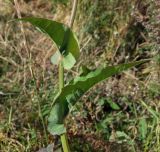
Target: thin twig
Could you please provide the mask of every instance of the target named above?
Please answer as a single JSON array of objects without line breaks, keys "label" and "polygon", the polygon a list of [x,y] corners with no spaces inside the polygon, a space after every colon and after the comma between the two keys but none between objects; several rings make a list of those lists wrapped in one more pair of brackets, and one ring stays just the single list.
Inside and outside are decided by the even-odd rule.
[{"label": "thin twig", "polygon": [[77,8],[78,4],[78,0],[74,0],[72,10],[70,21],[69,26],[71,29],[73,26],[76,15]]},{"label": "thin twig", "polygon": [[[24,46],[29,58],[30,58],[30,54],[29,47],[28,47],[25,33],[24,27],[22,22],[20,20],[21,30],[23,37],[23,42]],[[22,18],[20,10],[20,8],[19,4],[17,0],[14,0],[15,8],[17,12],[18,18]]]},{"label": "thin twig", "polygon": [[19,67],[19,66],[15,61],[11,59],[6,57],[0,56],[0,59],[5,61],[15,66],[15,67]]},{"label": "thin twig", "polygon": [[[27,46],[26,38],[23,25],[21,21],[20,23],[20,26],[23,37],[23,44],[26,51],[29,57],[30,55],[28,54],[30,54],[28,50],[29,50]],[[15,8],[17,12],[18,18],[21,18],[21,16],[19,4],[17,0],[14,0]],[[24,71],[23,80],[24,78],[23,83],[23,89],[25,93],[26,91],[25,92],[26,89],[25,88],[26,84],[25,86],[27,79],[26,81],[26,77],[25,72],[26,74],[25,68],[24,69]],[[26,65],[26,60],[24,59],[21,61],[23,62],[23,66],[25,67]]]}]

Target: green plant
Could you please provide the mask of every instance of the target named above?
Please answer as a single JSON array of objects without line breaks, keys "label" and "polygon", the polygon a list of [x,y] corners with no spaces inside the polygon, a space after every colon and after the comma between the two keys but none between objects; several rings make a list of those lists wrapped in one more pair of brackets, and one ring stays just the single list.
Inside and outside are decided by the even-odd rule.
[{"label": "green plant", "polygon": [[69,112],[70,107],[74,106],[79,99],[92,87],[98,83],[112,76],[130,68],[143,63],[147,60],[133,62],[114,66],[108,66],[100,67],[95,70],[91,70],[85,67],[82,68],[82,73],[78,76],[72,79],[68,84],[64,86],[64,68],[68,70],[72,68],[75,64],[80,54],[80,50],[78,41],[74,33],[71,28],[72,28],[73,22],[75,17],[77,4],[77,0],[74,0],[74,2],[70,25],[68,26],[58,22],[42,18],[38,18],[32,17],[19,19],[19,21],[24,21],[29,22],[36,27],[41,31],[49,36],[57,46],[57,52],[52,56],[51,60],[53,64],[59,64],[59,92],[56,96],[52,105],[51,111],[48,120],[49,122],[48,127],[48,131],[53,135],[60,135],[64,152],[70,152],[68,141],[67,142],[66,129],[64,123],[65,119]]}]

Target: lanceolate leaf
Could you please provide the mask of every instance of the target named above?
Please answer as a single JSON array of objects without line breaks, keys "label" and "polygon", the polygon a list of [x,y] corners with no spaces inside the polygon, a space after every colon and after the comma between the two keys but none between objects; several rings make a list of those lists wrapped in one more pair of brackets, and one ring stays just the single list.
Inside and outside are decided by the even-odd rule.
[{"label": "lanceolate leaf", "polygon": [[145,118],[142,118],[139,123],[139,132],[142,140],[145,140],[147,133],[147,122]]},{"label": "lanceolate leaf", "polygon": [[59,62],[60,55],[61,56],[62,56],[64,67],[65,69],[69,69],[73,67],[76,62],[76,61],[78,58],[80,53],[79,50],[79,45],[77,39],[75,35],[70,28],[63,24],[58,22],[42,18],[39,18],[32,17],[28,18],[23,18],[18,20],[23,21],[29,22],[36,27],[42,32],[47,34],[54,42],[57,46],[57,47],[60,52],[59,55],[57,52],[51,59],[54,64]]},{"label": "lanceolate leaf", "polygon": [[[85,93],[92,87],[96,84],[103,80],[130,68],[132,67],[143,63],[147,61],[138,61],[136,62],[129,63],[127,64],[123,64],[115,66],[110,66],[102,68],[98,68],[97,70],[92,71],[87,74],[77,77],[73,80],[66,86],[65,86],[56,98],[54,102],[53,107],[50,114],[49,119],[49,124],[48,129],[52,135],[59,135],[63,133],[64,133],[57,129],[57,127],[53,127],[51,126],[60,125],[61,125],[62,128],[62,125],[65,118],[69,112],[69,108],[70,104],[72,107],[83,95]],[[64,131],[65,130],[61,128],[61,130],[62,130]]]}]

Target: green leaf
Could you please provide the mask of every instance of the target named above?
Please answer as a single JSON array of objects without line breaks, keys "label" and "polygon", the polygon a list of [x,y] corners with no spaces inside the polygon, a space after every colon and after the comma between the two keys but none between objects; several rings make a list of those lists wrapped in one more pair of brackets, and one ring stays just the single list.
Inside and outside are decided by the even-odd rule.
[{"label": "green leaf", "polygon": [[71,69],[76,62],[75,57],[70,53],[64,58],[63,59],[63,65],[65,69]]},{"label": "green leaf", "polygon": [[17,19],[20,21],[24,21],[29,22],[42,32],[46,34],[53,40],[57,47],[60,53],[57,53],[57,52],[53,55],[51,59],[52,63],[57,64],[58,64],[61,58],[62,58],[64,66],[65,69],[69,69],[73,67],[80,54],[80,50],[79,46],[78,41],[75,35],[70,28],[63,24],[58,22],[42,18],[41,18],[29,17],[31,18],[27,18]]},{"label": "green leaf", "polygon": [[158,120],[160,119],[160,114],[156,111],[150,107],[142,100],[140,100],[142,104],[154,118]]},{"label": "green leaf", "polygon": [[53,135],[58,135],[62,134],[66,132],[66,127],[65,129],[64,124],[58,124],[52,125],[54,124],[49,124],[48,129],[49,132]]},{"label": "green leaf", "polygon": [[145,118],[142,118],[139,123],[139,132],[141,136],[142,140],[145,140],[147,133],[147,123]]},{"label": "green leaf", "polygon": [[126,140],[130,140],[130,137],[124,132],[120,131],[116,131],[116,134],[117,138]]},{"label": "green leaf", "polygon": [[51,60],[52,64],[58,65],[61,59],[61,55],[59,51],[57,51],[52,55]]},{"label": "green leaf", "polygon": [[90,72],[92,71],[85,66],[83,64],[80,68],[80,76],[85,76]]},{"label": "green leaf", "polygon": [[107,102],[113,110],[120,110],[120,108],[116,103],[111,100],[113,99],[108,99]]},{"label": "green leaf", "polygon": [[[50,126],[58,125],[63,124],[63,122],[65,118],[69,112],[69,107],[74,105],[88,90],[96,84],[102,81],[103,80],[130,68],[132,67],[143,63],[147,61],[146,60],[144,61],[140,61],[124,64],[119,65],[115,66],[111,66],[98,68],[97,70],[92,71],[85,75],[79,76],[77,77],[73,80],[66,86],[65,86],[59,94],[54,101],[53,107],[51,110],[51,111],[48,121],[49,119],[49,123],[48,130],[51,131]],[[62,134],[58,131],[55,130],[50,133],[59,135]]]}]

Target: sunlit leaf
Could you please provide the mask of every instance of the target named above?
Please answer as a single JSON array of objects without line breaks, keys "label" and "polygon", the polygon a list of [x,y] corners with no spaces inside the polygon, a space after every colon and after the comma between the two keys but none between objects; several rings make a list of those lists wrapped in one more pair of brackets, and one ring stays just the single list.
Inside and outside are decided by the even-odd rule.
[{"label": "sunlit leaf", "polygon": [[58,124],[52,125],[54,124],[49,124],[48,129],[49,132],[53,134],[52,135],[62,134],[66,132],[66,127],[65,129],[64,124]]},{"label": "sunlit leaf", "polygon": [[51,60],[52,64],[58,65],[61,59],[61,55],[59,51],[57,51],[52,55]]},{"label": "sunlit leaf", "polygon": [[42,32],[46,34],[53,40],[57,47],[60,53],[60,54],[57,53],[53,55],[51,59],[52,63],[57,64],[58,64],[60,57],[59,55],[63,56],[62,57],[63,63],[65,69],[69,69],[73,67],[76,62],[77,58],[78,59],[80,52],[79,45],[77,39],[75,35],[70,28],[63,24],[58,22],[42,18],[39,18],[32,17],[28,18],[24,18],[20,19],[17,20],[29,22]]},{"label": "sunlit leaf", "polygon": [[115,66],[102,67],[97,69],[97,70],[92,71],[85,75],[79,76],[77,77],[73,80],[66,86],[65,86],[56,98],[54,102],[53,107],[50,114],[49,119],[49,125],[48,129],[50,132],[50,133],[59,135],[62,133],[58,131],[51,129],[50,126],[59,125],[63,124],[63,122],[65,118],[69,112],[69,107],[74,105],[88,90],[96,84],[114,75],[119,73],[132,67],[140,64],[145,62],[147,61],[139,61],[130,63],[126,64],[123,64]]}]

